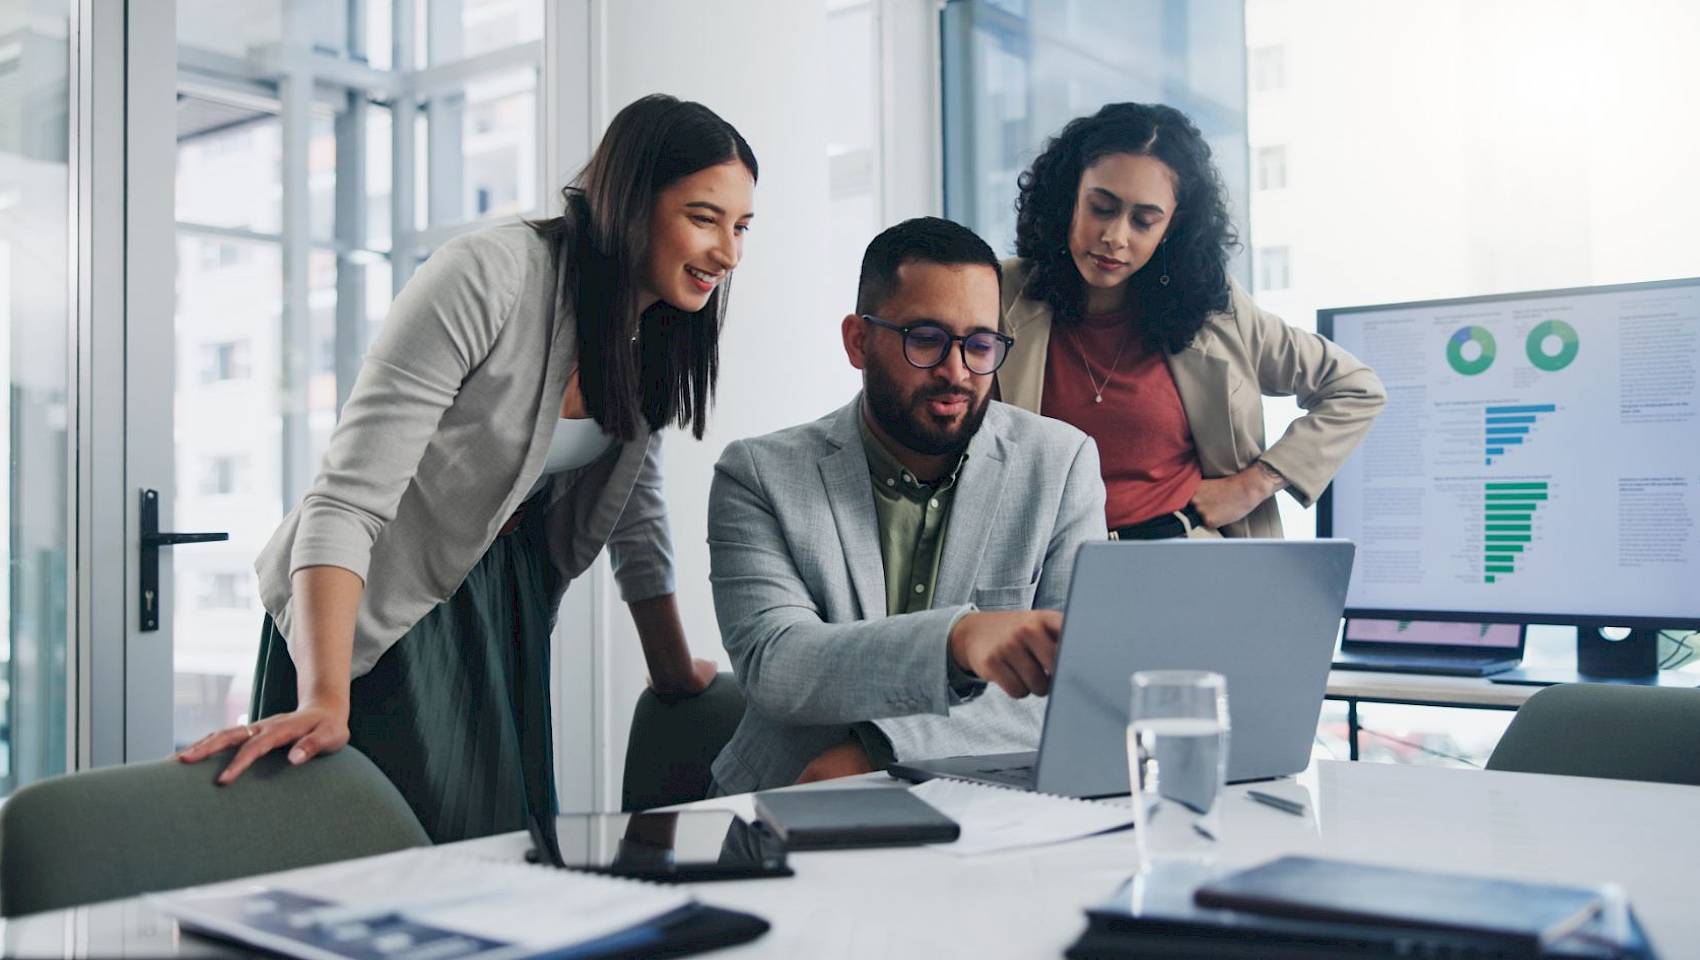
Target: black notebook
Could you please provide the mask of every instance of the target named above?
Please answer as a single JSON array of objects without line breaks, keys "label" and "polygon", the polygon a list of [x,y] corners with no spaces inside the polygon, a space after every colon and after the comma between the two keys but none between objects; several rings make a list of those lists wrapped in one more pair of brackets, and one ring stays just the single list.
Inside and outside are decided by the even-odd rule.
[{"label": "black notebook", "polygon": [[1199,906],[1225,908],[1300,919],[1393,925],[1500,937],[1536,948],[1560,940],[1590,920],[1600,907],[1600,896],[1592,890],[1378,866],[1297,856],[1288,856],[1205,883],[1194,895]]},{"label": "black notebook", "polygon": [[755,794],[754,803],[757,816],[792,850],[829,849],[945,843],[955,841],[961,832],[957,823],[905,789],[827,789],[774,791]]},{"label": "black notebook", "polygon": [[1474,960],[1656,960],[1656,955],[1631,912],[1624,913],[1623,930],[1608,930],[1602,920],[1592,920],[1570,936],[1543,948],[1502,937],[1395,925],[1312,920],[1201,906],[1194,901],[1195,883],[1155,884],[1150,877],[1136,877],[1124,883],[1108,900],[1087,910],[1088,928],[1065,953],[1070,960],[1120,960],[1124,958],[1242,958],[1246,960],[1304,960],[1343,957],[1393,957],[1470,958]]}]

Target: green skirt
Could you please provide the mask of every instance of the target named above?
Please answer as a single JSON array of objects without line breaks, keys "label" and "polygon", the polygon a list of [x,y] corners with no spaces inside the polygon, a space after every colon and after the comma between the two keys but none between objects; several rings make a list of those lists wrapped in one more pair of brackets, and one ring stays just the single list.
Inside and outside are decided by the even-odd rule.
[{"label": "green skirt", "polygon": [[[397,787],[435,843],[525,829],[529,810],[556,811],[549,679],[550,637],[556,612],[552,603],[559,580],[546,549],[541,495],[524,506],[517,526],[498,537],[453,595],[433,609],[383,654],[371,671],[352,682],[349,721],[350,743],[371,759]],[[296,673],[282,634],[269,616],[264,621],[249,716],[259,718],[293,710],[297,702]]]}]

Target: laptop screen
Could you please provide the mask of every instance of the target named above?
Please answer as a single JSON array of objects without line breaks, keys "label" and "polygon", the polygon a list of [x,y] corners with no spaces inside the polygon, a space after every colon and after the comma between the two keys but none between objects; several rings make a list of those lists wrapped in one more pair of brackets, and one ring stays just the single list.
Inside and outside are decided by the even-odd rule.
[{"label": "laptop screen", "polygon": [[1352,618],[1346,621],[1344,639],[1349,642],[1364,642],[1432,647],[1439,646],[1480,648],[1515,651],[1520,647],[1523,626],[1519,624],[1491,624],[1429,621],[1410,621]]}]

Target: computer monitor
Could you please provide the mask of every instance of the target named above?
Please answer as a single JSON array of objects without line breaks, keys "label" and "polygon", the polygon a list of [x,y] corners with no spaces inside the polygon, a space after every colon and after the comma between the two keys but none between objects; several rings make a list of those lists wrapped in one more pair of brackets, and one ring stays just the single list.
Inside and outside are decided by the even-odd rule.
[{"label": "computer monitor", "polygon": [[[1359,450],[1344,465],[1318,504],[1318,535],[1351,538],[1359,547],[1347,598],[1347,616],[1402,620],[1570,624],[1578,626],[1578,669],[1586,675],[1631,676],[1657,673],[1657,630],[1700,628],[1700,278],[1320,310],[1317,330],[1373,367],[1388,389],[1388,404]],[[1598,631],[1611,626],[1632,628],[1629,639],[1609,643]]]}]

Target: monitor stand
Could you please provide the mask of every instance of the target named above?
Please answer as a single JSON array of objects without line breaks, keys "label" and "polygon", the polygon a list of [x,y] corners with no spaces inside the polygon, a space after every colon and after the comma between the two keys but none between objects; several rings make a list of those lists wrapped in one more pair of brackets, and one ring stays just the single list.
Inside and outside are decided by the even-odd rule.
[{"label": "monitor stand", "polygon": [[1546,686],[1555,684],[1585,682],[1645,686],[1696,687],[1700,678],[1691,673],[1661,672],[1658,668],[1658,643],[1660,631],[1656,629],[1630,629],[1622,639],[1612,639],[1602,632],[1606,627],[1580,625],[1577,629],[1577,669],[1553,668],[1520,668],[1494,675],[1490,679],[1496,683]]}]

